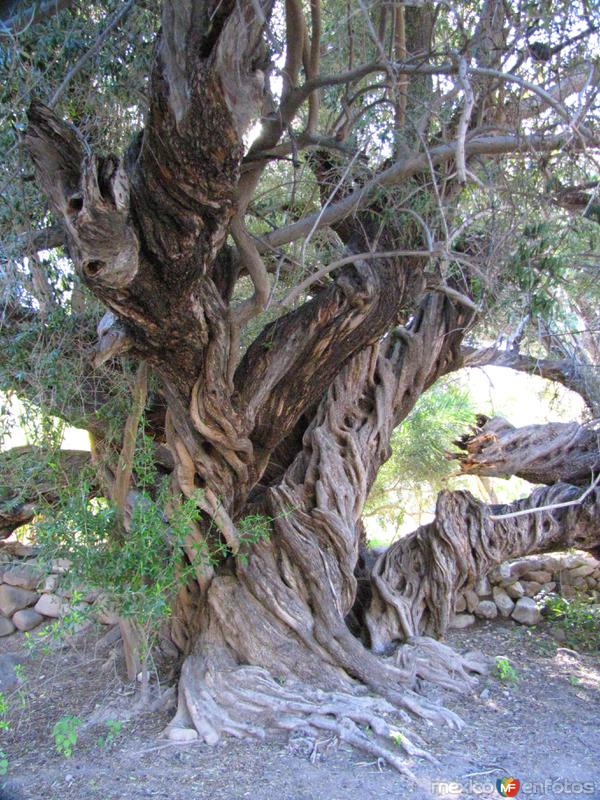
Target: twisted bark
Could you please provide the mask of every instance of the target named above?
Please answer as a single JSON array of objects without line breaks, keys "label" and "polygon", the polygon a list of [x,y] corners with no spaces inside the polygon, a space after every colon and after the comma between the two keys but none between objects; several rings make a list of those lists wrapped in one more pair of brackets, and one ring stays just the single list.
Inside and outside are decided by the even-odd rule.
[{"label": "twisted bark", "polygon": [[[374,656],[350,631],[346,620],[356,598],[355,570],[361,536],[361,511],[379,464],[389,456],[389,437],[396,421],[406,415],[424,389],[456,361],[467,318],[446,299],[428,295],[410,327],[365,350],[350,360],[327,390],[303,436],[301,449],[280,480],[254,499],[257,507],[271,519],[273,531],[270,541],[255,545],[246,559],[217,572],[208,586],[203,607],[207,620],[182,673],[178,713],[170,728],[191,727],[210,743],[224,733],[263,735],[265,725],[290,726],[290,717],[309,730],[322,730],[322,718],[316,715],[313,685],[318,684],[329,693],[319,697],[335,718],[328,721],[338,733],[354,729],[353,724],[366,718],[356,707],[357,680],[398,708],[440,722],[461,724],[455,716],[414,693],[416,678],[428,678],[462,690],[472,685],[470,671],[483,668],[476,660],[454,658],[430,640],[416,641],[387,661]],[[373,730],[388,731],[379,721]],[[354,743],[365,746],[360,735]]]},{"label": "twisted bark", "polygon": [[[379,557],[372,571],[373,600],[367,614],[367,622],[373,649],[378,652],[385,652],[399,642],[424,633],[438,637],[444,636],[453,612],[457,592],[464,587],[471,587],[494,567],[509,559],[526,555],[573,547],[594,550],[600,544],[600,490],[593,490],[581,504],[535,512],[535,508],[577,500],[582,494],[581,489],[561,482],[552,486],[536,489],[530,497],[506,506],[485,506],[467,492],[442,492],[438,497],[435,520],[395,543]],[[490,518],[524,510],[531,509],[532,513],[516,517],[494,520]]]},{"label": "twisted bark", "polygon": [[[416,678],[427,678],[455,688],[468,688],[478,664],[420,636],[384,660],[351,633],[346,619],[354,606],[362,508],[379,466],[388,456],[391,431],[431,383],[461,363],[460,346],[473,312],[442,295],[423,295],[425,259],[361,258],[359,254],[398,250],[432,232],[414,211],[420,227],[397,220],[380,200],[382,188],[433,174],[455,159],[457,142],[439,141],[426,152],[425,124],[418,149],[374,170],[368,180],[344,170],[349,179],[333,203],[328,195],[316,212],[255,242],[248,232],[244,213],[267,160],[261,148],[275,147],[300,106],[320,86],[318,74],[298,88],[304,29],[301,3],[286,3],[287,58],[282,99],[278,110],[264,85],[271,0],[165,0],[150,83],[149,106],[144,128],[124,156],[95,157],[71,126],[37,103],[31,107],[25,142],[54,215],[63,225],[77,274],[110,311],[100,323],[97,363],[125,352],[147,363],[159,380],[164,409],[161,433],[172,455],[171,502],[192,497],[203,514],[190,528],[184,548],[190,562],[199,548],[217,555],[179,593],[173,615],[173,637],[187,656],[180,681],[178,713],[169,730],[189,726],[211,744],[223,733],[260,736],[270,727],[328,730],[405,770],[385,742],[368,740],[359,726],[367,723],[383,741],[394,734],[385,716],[394,710],[406,722],[406,711],[458,726],[458,718],[414,693]],[[299,308],[266,325],[242,357],[239,325],[262,309],[268,294],[266,252],[306,236],[327,224],[341,237],[350,259]],[[560,128],[552,136],[482,135],[482,130],[465,131],[464,158],[562,147],[567,136],[572,148],[582,144]],[[430,9],[406,12],[407,28],[428,48],[435,21]],[[243,164],[243,137],[250,122],[262,116],[264,128]],[[248,536],[248,527],[259,514],[271,524],[271,538]],[[239,276],[248,277],[246,297],[234,306],[233,291]],[[403,735],[401,744],[410,754],[424,754]],[[313,42],[310,73],[317,69],[318,41]],[[497,81],[495,70],[478,70]],[[230,233],[237,247],[225,244]]]},{"label": "twisted bark", "polygon": [[480,416],[477,429],[456,443],[462,452],[451,454],[460,463],[461,473],[492,477],[508,477],[515,475],[533,483],[553,484],[560,481],[576,485],[589,484],[600,468],[600,441],[596,424],[582,425],[576,422],[533,425],[516,428],[502,418],[487,419]]}]

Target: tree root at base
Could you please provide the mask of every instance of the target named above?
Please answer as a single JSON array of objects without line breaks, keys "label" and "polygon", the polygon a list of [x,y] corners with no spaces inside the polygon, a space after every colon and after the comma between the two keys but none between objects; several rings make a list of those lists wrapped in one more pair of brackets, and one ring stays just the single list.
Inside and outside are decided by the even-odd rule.
[{"label": "tree root at base", "polygon": [[[177,713],[164,733],[167,738],[178,739],[192,738],[196,734],[208,744],[215,745],[224,733],[239,738],[255,737],[263,740],[269,731],[280,730],[291,732],[299,731],[314,739],[325,732],[357,749],[383,761],[414,782],[419,783],[417,776],[399,753],[437,763],[424,747],[424,741],[415,733],[407,734],[397,721],[400,717],[405,722],[408,716],[384,698],[367,694],[365,687],[357,685],[341,691],[325,691],[294,679],[278,679],[262,667],[216,663],[197,655],[187,657],[182,669]],[[444,645],[424,637],[410,644],[402,657],[406,660],[418,658],[422,667],[427,662],[430,671],[426,677],[452,689],[464,689],[471,686],[476,679],[466,673],[468,669],[483,670],[482,662],[471,656],[463,657]],[[427,719],[436,705],[411,690],[406,690],[403,705],[417,715]],[[447,711],[449,724],[455,722],[456,715]],[[444,661],[449,667],[444,677]]]}]

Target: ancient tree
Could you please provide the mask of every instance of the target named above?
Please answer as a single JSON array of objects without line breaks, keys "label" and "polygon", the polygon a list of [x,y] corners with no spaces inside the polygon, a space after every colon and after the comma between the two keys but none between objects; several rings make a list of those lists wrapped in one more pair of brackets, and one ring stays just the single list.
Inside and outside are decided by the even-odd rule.
[{"label": "ancient tree", "polygon": [[[34,165],[35,181],[49,205],[34,215],[34,227],[14,239],[28,257],[20,262],[4,307],[3,337],[30,346],[56,335],[52,315],[64,309],[61,347],[81,364],[80,392],[57,403],[56,386],[32,384],[30,372],[14,376],[12,388],[92,432],[100,492],[135,504],[135,473],[124,490],[118,465],[123,441],[110,435],[100,409],[118,395],[117,384],[143,364],[153,378],[144,421],[175,505],[185,497],[196,502],[202,515],[190,528],[183,557],[192,560],[199,544],[221,544],[219,563],[203,564],[175,600],[171,636],[184,655],[174,727],[192,728],[210,744],[224,734],[261,735],[269,728],[327,730],[406,769],[400,759],[361,730],[363,723],[389,742],[389,711],[406,722],[407,712],[456,725],[461,722],[414,691],[417,677],[466,687],[473,664],[421,634],[444,632],[456,589],[508,556],[575,542],[589,548],[597,541],[600,499],[594,491],[579,505],[506,519],[493,517],[580,496],[584,473],[596,468],[598,450],[577,473],[579,488],[554,484],[511,509],[486,508],[465,494],[440,496],[437,521],[378,559],[364,609],[357,609],[357,571],[364,540],[361,513],[394,429],[428,387],[478,354],[493,330],[519,328],[511,343],[540,345],[531,318],[568,270],[576,270],[577,241],[559,264],[548,262],[557,242],[541,241],[544,224],[562,232],[592,223],[580,213],[548,202],[547,171],[576,182],[593,164],[598,73],[589,57],[597,24],[587,11],[548,2],[540,12],[493,0],[461,9],[410,3],[353,4],[260,0],[164,0],[153,18],[158,27],[140,109],[143,121],[120,153],[103,151],[101,125],[73,100],[63,103],[87,62],[84,52],[55,92],[31,98],[20,139],[24,173]],[[72,268],[68,295],[59,286],[63,266],[47,271],[40,251],[60,244]],[[250,514],[270,520],[270,536],[247,547],[240,532]],[[107,35],[126,24],[116,11],[106,24]],[[535,42],[552,46],[551,60],[540,60]],[[97,342],[91,354],[92,325],[97,325]],[[403,736],[405,750],[421,752]],[[516,313],[506,315],[507,295]]]}]

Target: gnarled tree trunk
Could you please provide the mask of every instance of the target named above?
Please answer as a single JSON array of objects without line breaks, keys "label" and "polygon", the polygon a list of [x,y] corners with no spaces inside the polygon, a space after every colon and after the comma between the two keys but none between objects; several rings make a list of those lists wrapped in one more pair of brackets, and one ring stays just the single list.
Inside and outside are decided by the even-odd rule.
[{"label": "gnarled tree trunk", "polygon": [[600,544],[600,490],[589,491],[563,483],[558,483],[548,488],[536,489],[530,497],[505,506],[485,506],[466,491],[442,492],[438,497],[435,520],[395,543],[378,559],[372,571],[373,599],[367,614],[367,623],[374,650],[384,652],[398,642],[423,634],[443,637],[452,616],[458,591],[465,587],[472,587],[496,566],[509,559],[531,554],[574,547],[595,552]]},{"label": "gnarled tree trunk", "polygon": [[[428,296],[410,327],[355,355],[341,371],[320,402],[302,437],[302,447],[285,470],[267,489],[256,496],[255,506],[274,520],[271,540],[254,546],[246,564],[239,560],[213,576],[203,600],[206,618],[182,674],[179,711],[173,726],[192,724],[210,742],[224,732],[245,731],[259,734],[265,724],[287,727],[304,717],[306,727],[327,727],[323,706],[367,748],[369,744],[351,722],[363,722],[371,701],[352,699],[358,680],[397,707],[434,719],[457,720],[410,691],[416,678],[435,675],[430,658],[415,650],[402,664],[381,661],[352,634],[345,620],[356,599],[355,571],[362,530],[360,520],[362,508],[379,466],[387,456],[391,432],[397,421],[405,416],[423,390],[454,363],[461,337],[461,317],[448,300]],[[460,660],[453,657],[444,680],[459,688],[471,683],[463,668],[452,681],[450,673]],[[300,689],[299,681],[325,688],[334,694],[321,694],[310,688]],[[438,661],[450,656],[438,653]]]},{"label": "gnarled tree trunk", "polygon": [[[185,550],[192,563],[198,548],[221,554],[215,563],[203,563],[175,602],[172,637],[184,654],[178,710],[169,731],[189,727],[211,744],[223,733],[262,736],[268,728],[328,730],[407,771],[400,759],[361,731],[363,723],[388,740],[393,731],[385,715],[395,709],[459,725],[459,719],[414,692],[418,676],[463,689],[473,682],[469,672],[481,666],[428,639],[417,639],[385,659],[352,633],[346,621],[355,604],[362,509],[380,464],[388,457],[391,432],[430,384],[461,363],[460,346],[475,309],[465,286],[445,283],[445,275],[423,272],[434,249],[430,231],[418,213],[390,214],[378,194],[404,179],[427,183],[445,163],[480,155],[562,146],[563,137],[466,136],[470,115],[462,115],[457,139],[409,156],[400,152],[392,166],[381,162],[367,181],[320,153],[308,162],[322,192],[322,209],[257,241],[246,228],[245,215],[254,189],[282,134],[289,128],[292,144],[315,144],[310,127],[315,121],[319,21],[314,3],[312,55],[305,62],[306,84],[297,85],[308,35],[300,3],[285,3],[287,46],[281,100],[275,112],[264,78],[270,66],[264,35],[272,0],[165,0],[150,86],[150,102],[145,127],[124,156],[95,157],[74,129],[41,104],[33,103],[24,140],[54,214],[63,226],[77,276],[110,309],[98,326],[97,364],[124,353],[149,364],[160,384],[164,439],[171,455],[171,503],[194,499],[203,517],[190,528]],[[378,602],[370,612],[371,638],[377,652],[396,639],[420,634],[425,613],[414,606],[413,624],[394,635],[388,617],[405,590],[393,578],[422,583],[427,613],[443,624],[449,573],[484,568],[484,559],[467,553],[460,512],[470,530],[473,509],[445,513],[442,502],[440,526],[406,554],[392,548],[377,569]],[[244,353],[239,346],[244,325],[268,307],[270,275],[289,254],[272,250],[304,236],[301,259],[315,230],[328,224],[344,257],[327,271],[328,281],[312,282],[308,300],[266,325]],[[419,72],[431,33],[434,14],[429,6],[407,10],[407,29],[418,41],[416,62],[404,66],[407,75]],[[487,2],[476,35],[480,41],[502,39],[502,3]],[[271,537],[249,546],[242,533],[249,518],[258,513],[271,521]],[[309,130],[297,141],[290,127],[304,101],[310,102]],[[262,132],[244,157],[243,138],[251,121],[263,119]],[[478,45],[475,61],[488,72],[497,63]],[[251,296],[233,297],[239,276],[246,277]],[[445,179],[444,204],[461,185]],[[426,62],[417,89],[432,85]],[[444,551],[444,517],[452,518],[449,540]],[[404,736],[399,739],[408,752],[423,753]],[[513,546],[528,538],[512,526]],[[429,548],[446,552],[440,559],[424,558]],[[484,92],[474,119],[485,120]],[[492,528],[480,547],[485,554],[491,547]],[[323,142],[339,152],[338,135]],[[390,596],[382,594],[388,564]]]}]

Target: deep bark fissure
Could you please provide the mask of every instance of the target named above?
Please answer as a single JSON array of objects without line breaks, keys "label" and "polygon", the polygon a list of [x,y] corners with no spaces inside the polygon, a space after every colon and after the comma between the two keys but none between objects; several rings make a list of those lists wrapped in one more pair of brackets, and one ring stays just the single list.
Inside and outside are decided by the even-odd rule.
[{"label": "deep bark fissure", "polygon": [[[346,619],[357,597],[355,572],[362,532],[361,512],[379,464],[389,456],[388,443],[394,423],[406,415],[422,391],[456,360],[467,319],[444,298],[428,295],[411,326],[353,356],[327,390],[302,438],[303,447],[278,482],[264,491],[261,507],[274,521],[271,540],[254,546],[246,564],[240,561],[216,573],[206,591],[207,622],[183,672],[179,709],[174,726],[193,727],[210,742],[223,732],[242,731],[259,735],[269,719],[282,728],[293,707],[287,684],[310,698],[316,685],[338,695],[338,710],[331,712],[337,732],[360,720],[352,700],[364,685],[402,711],[409,711],[434,721],[461,724],[455,716],[413,692],[417,678],[428,678],[456,688],[467,688],[473,683],[469,671],[483,668],[475,659],[460,660],[429,640],[418,640],[389,659],[380,659],[350,632]],[[300,709],[307,729],[320,729],[310,703]],[[319,695],[323,704],[331,703],[333,695]]]}]

